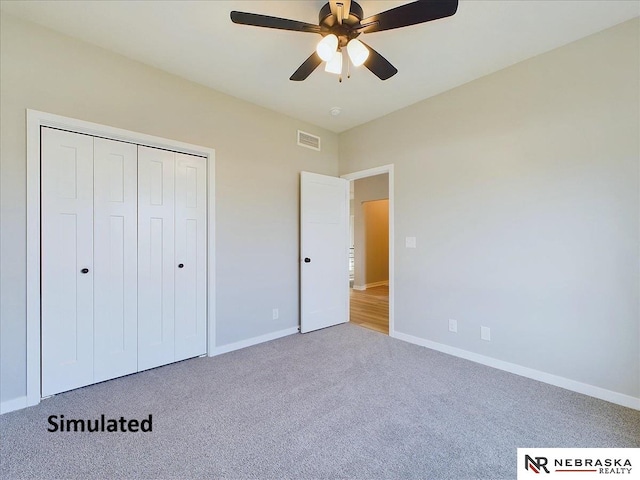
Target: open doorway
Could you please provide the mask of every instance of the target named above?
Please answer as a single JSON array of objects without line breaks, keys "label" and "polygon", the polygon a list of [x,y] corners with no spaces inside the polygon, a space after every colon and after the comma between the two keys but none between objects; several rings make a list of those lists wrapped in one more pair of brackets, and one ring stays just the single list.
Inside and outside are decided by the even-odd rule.
[{"label": "open doorway", "polygon": [[361,176],[351,180],[350,223],[351,240],[350,261],[350,321],[360,326],[386,334],[393,334],[390,325],[390,285],[392,281],[390,264],[391,241],[390,228],[390,174],[388,170],[378,174],[374,171],[372,175]]}]

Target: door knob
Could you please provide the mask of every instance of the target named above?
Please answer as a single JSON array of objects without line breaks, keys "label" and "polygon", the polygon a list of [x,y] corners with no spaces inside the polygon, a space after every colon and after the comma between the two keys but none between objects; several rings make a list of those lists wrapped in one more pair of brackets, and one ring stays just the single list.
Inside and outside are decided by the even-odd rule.
[{"label": "door knob", "polygon": [[307,258],[304,258],[304,262],[306,263],[310,263],[311,261],[311,259],[309,257],[305,257]]},{"label": "door knob", "polygon": [[183,268],[184,266],[183,262],[182,264],[181,262],[178,266],[178,268]]},{"label": "door knob", "polygon": [[89,269],[87,268],[83,268],[82,270],[81,268],[81,273],[83,274],[87,274],[89,271]]}]

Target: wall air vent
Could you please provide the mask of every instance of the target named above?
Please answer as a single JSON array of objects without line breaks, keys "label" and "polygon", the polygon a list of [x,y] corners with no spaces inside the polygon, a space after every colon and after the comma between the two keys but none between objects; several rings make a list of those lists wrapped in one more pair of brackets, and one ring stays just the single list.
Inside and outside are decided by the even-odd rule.
[{"label": "wall air vent", "polygon": [[297,144],[304,147],[319,151],[321,150],[321,141],[320,137],[311,134],[300,130],[297,130]]}]

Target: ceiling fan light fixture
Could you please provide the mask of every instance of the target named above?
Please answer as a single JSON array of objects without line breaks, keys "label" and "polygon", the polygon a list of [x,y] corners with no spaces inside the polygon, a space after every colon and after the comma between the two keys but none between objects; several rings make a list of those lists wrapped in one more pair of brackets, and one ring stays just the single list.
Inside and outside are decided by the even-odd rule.
[{"label": "ceiling fan light fixture", "polygon": [[338,40],[337,36],[333,34],[329,34],[324,37],[318,44],[316,48],[316,52],[323,61],[329,62],[334,56],[337,50],[338,44]]},{"label": "ceiling fan light fixture", "polygon": [[326,62],[325,69],[326,72],[337,74],[342,74],[342,67],[343,63],[342,52],[338,51],[334,55],[330,60]]},{"label": "ceiling fan light fixture", "polygon": [[[386,58],[372,48],[359,41],[354,41],[359,35],[401,28],[433,21],[454,15],[458,8],[459,0],[423,0],[405,1],[403,5],[397,6],[365,18],[362,7],[354,0],[332,0],[324,4],[318,14],[318,25],[290,19],[247,12],[235,11],[230,12],[231,22],[238,24],[297,32],[318,34],[323,37],[317,45],[313,52],[290,77],[290,81],[303,81],[325,61],[325,71],[337,73],[342,81],[342,71],[346,65],[348,79],[351,62],[356,66],[363,65],[382,81],[387,80],[399,72]],[[347,47],[346,59],[340,52]],[[340,65],[342,59],[345,65]]]},{"label": "ceiling fan light fixture", "polygon": [[347,49],[349,57],[351,61],[355,67],[361,66],[367,59],[369,55],[369,50],[363,43],[356,39],[352,39],[347,45]]}]

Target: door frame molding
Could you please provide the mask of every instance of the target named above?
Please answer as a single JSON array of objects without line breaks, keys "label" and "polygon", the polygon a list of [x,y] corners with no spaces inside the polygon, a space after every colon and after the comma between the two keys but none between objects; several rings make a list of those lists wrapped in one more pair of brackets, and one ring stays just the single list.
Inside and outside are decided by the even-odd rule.
[{"label": "door frame molding", "polygon": [[207,330],[207,356],[214,356],[216,323],[215,310],[215,149],[94,123],[34,110],[26,109],[27,142],[26,146],[27,214],[26,245],[27,249],[26,296],[26,315],[27,319],[26,342],[27,351],[26,366],[26,407],[38,404],[41,398],[41,239],[40,218],[41,190],[40,186],[41,174],[40,163],[41,127],[50,127],[103,138],[157,148],[165,149],[206,158],[207,164]]},{"label": "door frame molding", "polygon": [[394,164],[390,164],[381,166],[342,175],[341,178],[351,181],[383,174],[388,174],[389,217],[389,337],[396,337],[395,328],[394,314],[395,276],[395,270],[394,266],[395,258],[395,232],[394,213],[395,209],[394,190]]}]

